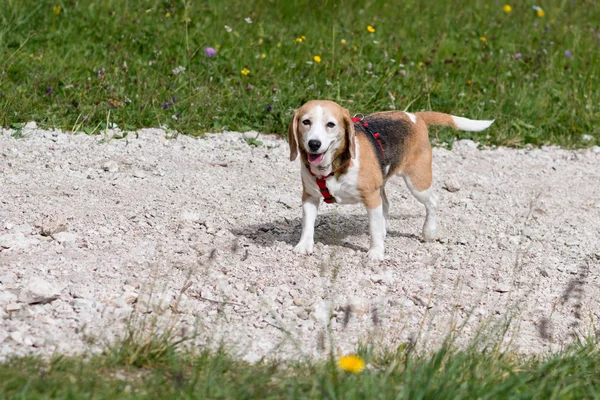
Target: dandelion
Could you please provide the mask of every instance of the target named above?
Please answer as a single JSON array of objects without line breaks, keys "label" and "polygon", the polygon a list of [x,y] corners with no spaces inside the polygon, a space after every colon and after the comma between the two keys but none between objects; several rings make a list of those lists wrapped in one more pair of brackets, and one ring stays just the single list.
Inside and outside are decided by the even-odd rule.
[{"label": "dandelion", "polygon": [[321,61],[321,57],[319,55],[315,55],[313,58],[316,63],[320,63]]},{"label": "dandelion", "polygon": [[302,37],[298,37],[294,40],[298,43],[302,43],[303,41]]},{"label": "dandelion", "polygon": [[206,56],[211,57],[215,56],[217,54],[217,50],[211,47],[208,47],[204,49],[204,52]]},{"label": "dandelion", "polygon": [[62,11],[62,9],[61,5],[57,5],[53,6],[53,13],[56,15],[60,15]]},{"label": "dandelion", "polygon": [[169,12],[168,11],[165,15],[166,18],[170,18],[171,17],[171,13]]},{"label": "dandelion", "polygon": [[261,59],[265,59],[266,58],[266,54],[264,53],[263,52],[260,56]]},{"label": "dandelion", "polygon": [[346,45],[347,43],[348,42],[344,39],[341,39],[340,43],[342,44],[340,45]]},{"label": "dandelion", "polygon": [[246,68],[244,68],[241,70],[241,74],[245,76],[247,76],[250,72],[250,70]]},{"label": "dandelion", "polygon": [[351,355],[342,357],[338,361],[338,366],[345,371],[352,373],[357,374],[363,371],[365,367],[365,363],[363,359],[359,356],[355,355]]},{"label": "dandelion", "polygon": [[535,10],[537,16],[541,18],[545,16],[545,13],[543,9],[538,6],[532,6],[533,10]]},{"label": "dandelion", "polygon": [[302,40],[306,40],[306,36],[303,35],[301,36]]},{"label": "dandelion", "polygon": [[517,53],[514,55],[514,59],[517,60],[519,60],[522,56],[522,54],[521,53]]},{"label": "dandelion", "polygon": [[369,25],[367,27],[367,31],[371,33],[374,33],[375,32],[375,28],[373,26]]},{"label": "dandelion", "polygon": [[508,14],[509,13],[512,11],[512,7],[510,5],[506,4],[505,6],[504,4],[503,11]]},{"label": "dandelion", "polygon": [[570,50],[565,50],[564,53],[565,56],[569,58],[572,58],[573,56]]},{"label": "dandelion", "polygon": [[245,20],[248,24],[252,24],[253,22],[251,18],[250,17],[246,17],[248,18],[245,18]]},{"label": "dandelion", "polygon": [[480,37],[480,40],[485,43],[486,41],[487,43],[487,38],[485,37]]},{"label": "dandelion", "polygon": [[227,25],[224,25],[224,27],[228,33],[231,33],[233,30],[234,29]]}]

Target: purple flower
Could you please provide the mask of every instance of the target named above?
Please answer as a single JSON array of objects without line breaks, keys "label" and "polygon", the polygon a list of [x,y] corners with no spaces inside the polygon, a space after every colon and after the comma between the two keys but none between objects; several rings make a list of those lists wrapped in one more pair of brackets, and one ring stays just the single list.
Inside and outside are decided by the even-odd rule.
[{"label": "purple flower", "polygon": [[564,53],[565,56],[569,58],[572,58],[573,56],[570,50],[565,50]]},{"label": "purple flower", "polygon": [[522,54],[521,53],[517,53],[514,55],[514,59],[517,60],[519,60],[522,56]]},{"label": "purple flower", "polygon": [[217,50],[211,47],[208,47],[204,49],[204,54],[205,52],[206,56],[211,57],[215,56],[217,54]]},{"label": "purple flower", "polygon": [[248,84],[247,87],[248,90],[253,90],[254,88],[255,87],[251,84]]},{"label": "purple flower", "polygon": [[270,112],[272,110],[273,106],[270,104],[266,106],[265,110],[268,112]]},{"label": "purple flower", "polygon": [[53,91],[53,89],[50,85],[50,87],[47,87],[45,92],[47,96],[48,95],[52,95]]}]

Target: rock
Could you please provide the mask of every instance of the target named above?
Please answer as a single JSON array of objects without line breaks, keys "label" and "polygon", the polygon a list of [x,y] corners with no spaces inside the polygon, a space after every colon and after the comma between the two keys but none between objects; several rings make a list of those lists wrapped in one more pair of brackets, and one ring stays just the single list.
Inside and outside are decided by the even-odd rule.
[{"label": "rock", "polygon": [[4,290],[5,291],[0,291],[0,305],[12,303],[17,301],[17,296],[12,293],[8,291]]},{"label": "rock", "polygon": [[180,218],[182,221],[199,222],[201,218],[199,214],[197,213],[189,212],[185,211],[180,214]]},{"label": "rock", "polygon": [[147,176],[146,175],[143,171],[139,170],[133,173],[133,177],[141,179],[143,179]]},{"label": "rock", "polygon": [[14,227],[13,230],[16,232],[23,233],[21,234],[27,235],[31,234],[33,230],[33,227],[29,224],[25,223]]},{"label": "rock", "polygon": [[118,165],[115,161],[111,160],[108,160],[110,161],[106,161],[102,166],[102,169],[107,172],[116,172],[119,170],[119,166]]},{"label": "rock", "polygon": [[8,312],[13,312],[18,311],[21,309],[21,305],[17,303],[11,303],[7,305],[6,310]]},{"label": "rock", "polygon": [[136,302],[138,298],[138,294],[134,292],[128,292],[130,291],[123,293],[123,298],[127,304],[132,304]]},{"label": "rock", "polygon": [[592,146],[591,149],[592,152],[597,154],[600,153],[600,146]]},{"label": "rock", "polygon": [[72,244],[76,242],[76,236],[74,233],[66,232],[60,232],[52,236],[54,239],[61,244]]},{"label": "rock", "polygon": [[58,216],[51,218],[46,218],[42,223],[40,228],[41,232],[40,232],[42,236],[51,236],[60,232],[63,232],[67,230],[67,220],[62,216]]},{"label": "rock", "polygon": [[33,277],[28,283],[21,292],[19,296],[19,301],[24,303],[33,304],[43,304],[48,303],[57,299],[60,291],[48,282],[38,277]]},{"label": "rock", "polygon": [[448,180],[444,183],[443,188],[449,192],[456,192],[460,190],[460,184],[456,181],[451,179],[449,180]]},{"label": "rock", "polygon": [[9,334],[12,340],[19,344],[22,344],[23,342],[23,337],[22,333],[18,331],[15,331]]},{"label": "rock", "polygon": [[22,233],[18,233],[14,234],[6,234],[0,236],[0,248],[8,249],[13,248],[26,248],[28,245],[28,241]]},{"label": "rock", "polygon": [[300,307],[306,307],[306,306],[310,305],[310,303],[307,299],[303,298],[294,298],[293,300],[293,304]]},{"label": "rock", "polygon": [[304,309],[301,308],[296,311],[296,316],[301,319],[304,320],[308,320],[309,316],[308,312]]},{"label": "rock", "polygon": [[37,127],[37,123],[34,121],[30,121],[25,124],[24,128],[29,129],[36,129]]},{"label": "rock", "polygon": [[284,205],[288,208],[290,209],[297,208],[300,204],[299,198],[289,195],[281,195],[278,200],[278,202]]}]

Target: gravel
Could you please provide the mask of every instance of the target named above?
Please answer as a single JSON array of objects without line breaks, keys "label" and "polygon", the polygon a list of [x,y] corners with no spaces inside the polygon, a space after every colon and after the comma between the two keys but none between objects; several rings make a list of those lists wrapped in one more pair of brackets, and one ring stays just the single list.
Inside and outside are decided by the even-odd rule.
[{"label": "gravel", "polygon": [[394,348],[405,342],[429,348],[442,341],[452,328],[463,324],[456,343],[465,343],[480,331],[500,326],[512,317],[512,325],[503,339],[521,353],[554,351],[584,335],[595,333],[600,315],[600,148],[571,151],[547,146],[539,149],[483,149],[474,141],[458,141],[452,150],[434,148],[434,188],[439,197],[439,240],[424,244],[418,237],[425,213],[400,180],[387,186],[392,223],[386,241],[386,260],[377,264],[365,261],[369,242],[366,213],[361,206],[322,205],[316,228],[316,253],[312,256],[296,256],[291,250],[300,237],[301,213],[299,163],[289,163],[287,144],[275,136],[259,135],[262,146],[250,146],[244,138],[258,134],[222,133],[199,138],[175,136],[160,129],[144,129],[117,140],[110,132],[97,136],[40,130],[31,122],[16,136],[12,130],[0,130],[0,360],[16,355],[93,352],[124,335],[128,327],[150,319],[160,329],[175,326],[177,334],[191,334],[190,346],[216,345],[221,341],[246,360],[327,355],[331,344],[336,352],[352,352],[360,341],[370,341]]}]

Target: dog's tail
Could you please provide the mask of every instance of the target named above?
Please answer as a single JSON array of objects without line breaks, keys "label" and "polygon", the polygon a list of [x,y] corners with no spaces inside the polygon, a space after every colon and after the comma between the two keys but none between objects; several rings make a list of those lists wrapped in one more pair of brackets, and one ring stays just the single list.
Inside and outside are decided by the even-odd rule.
[{"label": "dog's tail", "polygon": [[414,114],[419,118],[423,119],[427,126],[434,125],[450,126],[456,129],[466,131],[475,131],[473,132],[481,131],[489,127],[495,120],[473,120],[448,114],[437,112],[418,112]]}]

